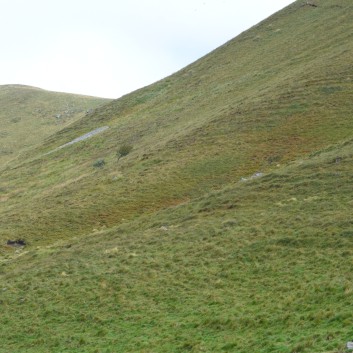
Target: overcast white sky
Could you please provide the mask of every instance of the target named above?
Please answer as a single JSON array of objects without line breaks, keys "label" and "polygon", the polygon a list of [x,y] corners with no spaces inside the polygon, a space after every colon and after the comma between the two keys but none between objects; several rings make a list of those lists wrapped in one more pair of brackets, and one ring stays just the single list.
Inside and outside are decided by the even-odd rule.
[{"label": "overcast white sky", "polygon": [[115,98],[167,76],[199,58],[275,12],[293,2],[292,0],[101,0],[0,0],[0,84],[25,84],[51,90]]}]

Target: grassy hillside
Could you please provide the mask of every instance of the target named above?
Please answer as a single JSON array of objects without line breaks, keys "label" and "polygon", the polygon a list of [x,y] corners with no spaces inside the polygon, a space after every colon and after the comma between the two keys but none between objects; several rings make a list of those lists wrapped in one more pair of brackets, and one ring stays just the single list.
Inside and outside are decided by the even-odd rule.
[{"label": "grassy hillside", "polygon": [[[0,216],[7,221],[0,225],[0,239],[25,236],[33,243],[47,243],[59,238],[65,238],[118,224],[124,219],[129,219],[146,212],[151,212],[184,202],[203,193],[257,172],[264,172],[352,135],[353,86],[352,67],[353,41],[352,4],[348,1],[327,0],[320,2],[319,7],[303,6],[300,0],[176,74],[152,85],[105,105],[54,135],[38,148],[10,165],[1,174],[1,191]],[[46,156],[45,153],[89,131],[106,125],[111,128],[96,137]],[[133,146],[132,152],[117,162],[116,152],[123,143]],[[104,159],[105,165],[102,169],[93,166],[98,159]]]},{"label": "grassy hillside", "polygon": [[[0,342],[0,352],[235,352],[288,353],[305,352],[340,353],[352,336],[352,234],[353,82],[352,58],[353,6],[349,0],[316,0],[316,7],[298,1],[172,76],[100,107],[51,135],[7,164],[0,172]],[[89,139],[60,149],[54,149],[104,125],[110,128]],[[24,238],[29,244],[23,249],[5,246],[7,239]],[[125,145],[133,149],[119,159],[117,153]]]},{"label": "grassy hillside", "polygon": [[109,100],[99,98],[62,93],[51,92],[29,86],[15,85],[4,85],[0,87],[0,123],[1,127],[0,132],[0,165],[16,157],[21,151],[41,142],[47,137],[63,128],[74,121],[83,117],[86,113],[107,102]]},{"label": "grassy hillside", "polygon": [[279,169],[260,178],[234,184],[181,205],[169,208],[150,216],[144,216],[106,231],[97,232],[83,238],[36,249],[30,248],[2,262],[0,269],[1,310],[0,325],[2,334],[0,352],[185,352],[283,352],[344,352],[345,343],[352,337],[353,274],[351,270],[353,258],[352,186],[353,139],[309,158]]}]

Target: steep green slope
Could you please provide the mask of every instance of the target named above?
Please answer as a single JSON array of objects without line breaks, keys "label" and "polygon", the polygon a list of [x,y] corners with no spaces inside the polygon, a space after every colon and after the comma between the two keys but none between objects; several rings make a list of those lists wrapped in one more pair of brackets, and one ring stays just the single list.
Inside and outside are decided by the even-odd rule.
[{"label": "steep green slope", "polygon": [[0,165],[17,156],[21,151],[41,142],[47,137],[63,128],[69,124],[85,115],[88,112],[105,103],[110,100],[99,98],[63,93],[51,92],[29,86],[15,85],[4,85],[0,87],[0,154]]},{"label": "steep green slope", "polygon": [[[352,5],[348,0],[321,0],[317,7],[308,6],[298,1],[198,61],[172,76],[102,107],[52,136],[45,143],[8,166],[1,174],[1,191],[0,216],[5,220],[0,226],[0,239],[26,236],[31,243],[46,243],[118,224],[123,220],[184,202],[212,189],[216,189],[257,172],[264,172],[330,144],[349,137],[352,133],[353,87],[352,57],[353,53],[353,34]],[[105,132],[89,140],[67,147],[49,155],[44,154],[81,135],[102,126],[110,126]],[[123,144],[133,145],[132,153],[117,162],[116,151]],[[93,166],[98,159],[104,159],[105,165],[100,169]]]},{"label": "steep green slope", "polygon": [[[352,340],[353,260],[352,242],[353,170],[353,65],[353,4],[347,0],[316,0],[317,7],[298,1],[181,71],[159,82],[100,107],[26,151],[3,167],[0,174],[0,353],[93,352],[177,352],[343,353],[348,340]],[[55,150],[82,135],[105,125],[109,128],[89,139]],[[23,238],[29,243],[24,249],[5,246],[7,239]],[[118,160],[117,151],[123,145],[132,146],[130,153]]]},{"label": "steep green slope", "polygon": [[353,202],[352,187],[353,139],[303,160],[296,162],[256,179],[238,182],[194,200],[123,224],[118,227],[67,242],[13,254],[0,265],[1,314],[0,319],[1,344],[0,352],[135,352],[230,352],[245,353],[344,352],[345,343],[352,337],[352,318],[351,305],[353,298],[352,250],[353,228],[351,213]]}]

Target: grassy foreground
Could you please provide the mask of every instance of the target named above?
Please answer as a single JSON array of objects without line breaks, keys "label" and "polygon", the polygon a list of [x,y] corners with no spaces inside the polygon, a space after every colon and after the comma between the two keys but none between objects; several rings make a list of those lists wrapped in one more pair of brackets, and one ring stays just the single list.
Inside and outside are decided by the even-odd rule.
[{"label": "grassy foreground", "polygon": [[0,352],[243,352],[344,352],[345,343],[352,336],[353,262],[352,182],[353,140],[316,156],[290,165],[257,179],[239,182],[190,202],[164,210],[150,217],[143,217],[115,228],[50,246],[21,252],[1,264],[1,343]]}]

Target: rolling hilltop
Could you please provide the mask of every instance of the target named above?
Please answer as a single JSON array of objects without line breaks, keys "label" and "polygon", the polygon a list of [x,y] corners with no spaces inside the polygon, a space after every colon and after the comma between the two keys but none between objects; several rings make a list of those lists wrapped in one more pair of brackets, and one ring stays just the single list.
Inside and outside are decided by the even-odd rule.
[{"label": "rolling hilltop", "polygon": [[[314,3],[297,1],[174,75],[97,108],[56,131],[51,131],[40,141],[3,166],[0,172],[0,272],[1,310],[0,322],[1,352],[276,352],[344,352],[345,343],[352,337],[351,303],[353,298],[352,251],[353,224],[351,218],[353,199],[352,186],[353,130],[353,4],[347,0],[318,0]],[[10,239],[24,239],[29,245],[15,249],[4,244]],[[85,140],[66,145],[71,141],[99,128],[99,133]]]},{"label": "rolling hilltop", "polygon": [[0,122],[1,126],[0,135],[0,165],[16,157],[22,150],[30,148],[41,142],[47,137],[76,120],[83,117],[87,113],[110,100],[104,99],[64,93],[50,92],[34,87],[19,85],[4,85],[0,87]]}]

